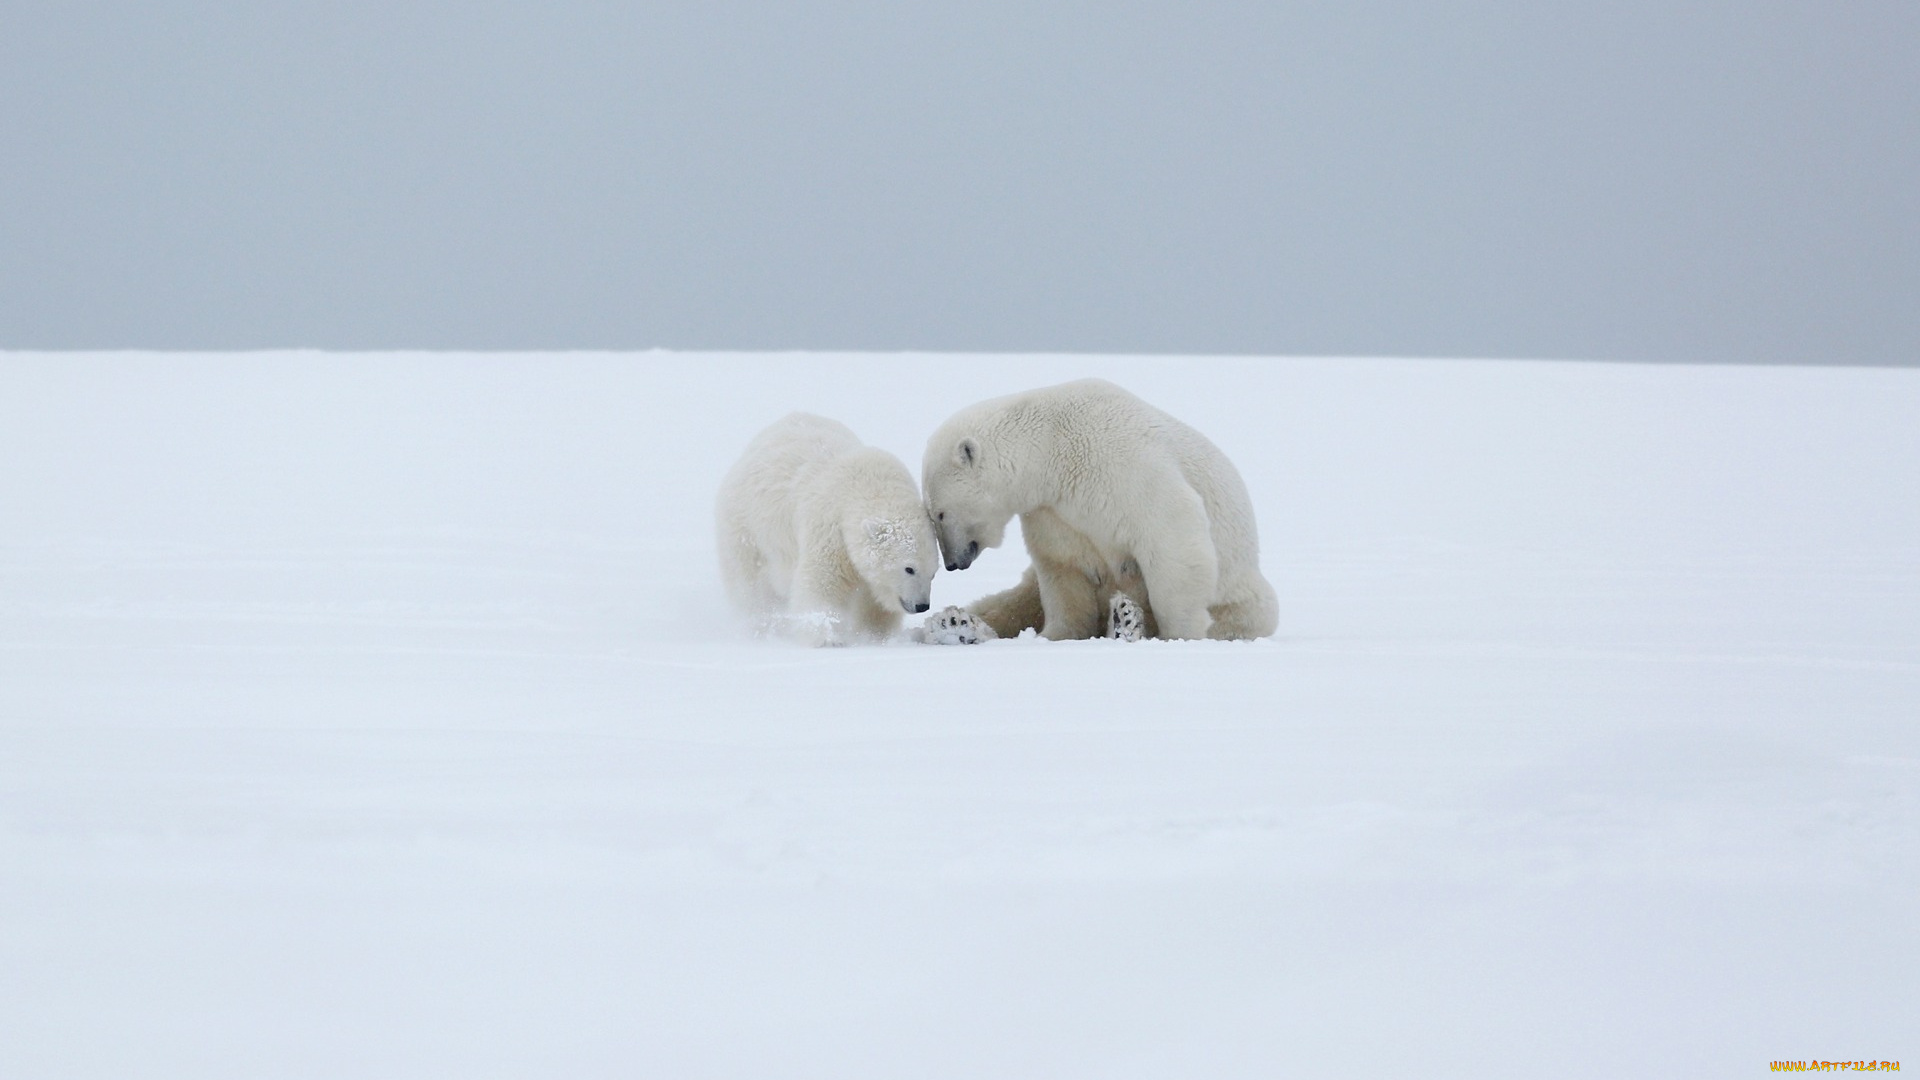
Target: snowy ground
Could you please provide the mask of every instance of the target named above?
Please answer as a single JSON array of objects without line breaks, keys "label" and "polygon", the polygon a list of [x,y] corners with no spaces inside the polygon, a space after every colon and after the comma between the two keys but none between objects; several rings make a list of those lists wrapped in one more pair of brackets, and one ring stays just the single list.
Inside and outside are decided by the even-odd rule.
[{"label": "snowy ground", "polygon": [[[1774,1059],[1920,1058],[1920,370],[1713,368],[1466,362],[756,356],[0,356],[0,1077],[787,1077],[1756,1076]],[[1205,431],[1242,467],[1261,517],[1266,566],[1283,599],[1281,634],[1259,644],[1078,642],[811,650],[746,640],[720,611],[708,509],[718,478],[753,431],[791,408],[825,412],[917,465],[924,436],[952,410],[986,396],[1087,374],[1109,376]],[[937,578],[936,606],[1007,585],[1024,563],[1016,541],[969,571]]]}]

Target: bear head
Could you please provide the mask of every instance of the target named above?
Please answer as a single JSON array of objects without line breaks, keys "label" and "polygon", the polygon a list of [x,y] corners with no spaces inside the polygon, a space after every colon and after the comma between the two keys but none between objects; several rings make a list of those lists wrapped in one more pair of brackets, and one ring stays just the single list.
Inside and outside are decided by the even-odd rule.
[{"label": "bear head", "polygon": [[934,436],[924,461],[923,481],[928,513],[932,516],[947,570],[965,570],[983,550],[999,546],[1013,514],[1001,496],[1003,480],[983,440],[949,426]]},{"label": "bear head", "polygon": [[885,516],[869,516],[845,523],[845,540],[852,563],[878,602],[895,602],[910,615],[929,610],[932,580],[939,566],[939,550],[932,523],[923,507],[916,503],[899,507]]}]

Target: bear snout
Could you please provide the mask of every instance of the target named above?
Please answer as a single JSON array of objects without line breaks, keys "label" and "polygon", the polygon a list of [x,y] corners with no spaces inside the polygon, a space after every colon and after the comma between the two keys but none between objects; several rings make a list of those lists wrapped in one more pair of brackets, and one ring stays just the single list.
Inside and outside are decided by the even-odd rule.
[{"label": "bear snout", "polygon": [[978,541],[970,541],[965,550],[956,560],[954,565],[949,565],[948,570],[964,570],[970,567],[978,556],[980,549]]}]

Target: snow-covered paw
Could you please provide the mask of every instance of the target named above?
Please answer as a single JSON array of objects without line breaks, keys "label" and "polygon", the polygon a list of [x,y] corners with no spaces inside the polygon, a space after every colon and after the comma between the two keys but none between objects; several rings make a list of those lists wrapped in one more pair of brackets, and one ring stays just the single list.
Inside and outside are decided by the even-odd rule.
[{"label": "snow-covered paw", "polygon": [[1114,593],[1110,600],[1107,637],[1122,641],[1139,641],[1145,636],[1145,616],[1138,603],[1124,593]]},{"label": "snow-covered paw", "polygon": [[973,614],[958,607],[950,606],[926,618],[923,631],[927,643],[946,645],[972,644],[994,639],[998,636],[985,622]]}]

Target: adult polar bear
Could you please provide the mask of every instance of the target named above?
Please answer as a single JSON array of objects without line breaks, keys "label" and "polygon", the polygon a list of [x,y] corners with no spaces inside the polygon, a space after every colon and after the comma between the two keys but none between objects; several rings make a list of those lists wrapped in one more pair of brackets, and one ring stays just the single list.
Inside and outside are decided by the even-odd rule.
[{"label": "adult polar bear", "polygon": [[1085,638],[1124,628],[1136,602],[1145,614],[1147,634],[1167,638],[1251,639],[1270,635],[1277,626],[1277,597],[1259,569],[1256,521],[1245,486],[1231,462],[1203,435],[1110,382],[1088,379],[990,400],[958,412],[931,437],[924,461],[923,486],[948,570],[966,569],[981,551],[1001,544],[1007,522],[1017,514],[1033,562],[1019,586],[974,603],[969,611],[1002,638],[1036,626],[1050,640]]},{"label": "adult polar bear", "polygon": [[723,481],[716,507],[717,546],[723,582],[735,606],[764,625],[818,644],[885,639],[900,629],[903,614],[927,611],[939,554],[932,525],[908,468],[894,455],[866,446],[844,424],[814,415],[794,412],[757,435]]}]

